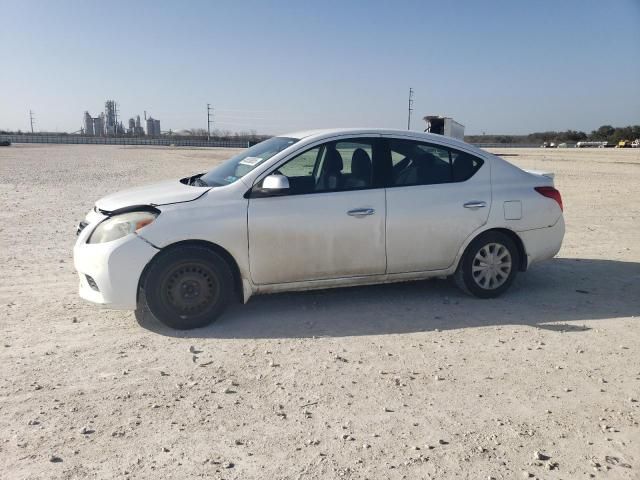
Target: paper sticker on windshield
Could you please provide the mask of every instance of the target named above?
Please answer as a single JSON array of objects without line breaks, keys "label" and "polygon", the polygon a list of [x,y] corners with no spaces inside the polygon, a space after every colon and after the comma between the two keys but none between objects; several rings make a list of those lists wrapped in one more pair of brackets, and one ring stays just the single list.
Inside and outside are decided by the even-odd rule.
[{"label": "paper sticker on windshield", "polygon": [[254,166],[256,165],[263,160],[261,157],[247,157],[242,160],[238,163],[241,164],[250,166]]}]

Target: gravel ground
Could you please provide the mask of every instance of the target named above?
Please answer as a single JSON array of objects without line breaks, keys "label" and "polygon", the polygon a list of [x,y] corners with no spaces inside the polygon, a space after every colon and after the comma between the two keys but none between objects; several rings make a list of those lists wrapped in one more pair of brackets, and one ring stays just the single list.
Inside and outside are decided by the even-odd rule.
[{"label": "gravel ground", "polygon": [[560,256],[519,276],[510,292],[500,299],[483,301],[465,297],[445,280],[255,297],[246,306],[234,306],[218,323],[196,331],[176,332],[137,318],[132,312],[105,311],[80,301],[71,256],[76,224],[100,196],[119,189],[203,171],[230,154],[231,150],[94,146],[17,145],[0,149],[0,325],[0,477],[10,479],[134,478],[317,479],[527,478],[562,479],[586,478],[633,479],[640,475],[640,150],[500,150],[521,167],[556,171],[556,183],[564,195],[567,232]]}]

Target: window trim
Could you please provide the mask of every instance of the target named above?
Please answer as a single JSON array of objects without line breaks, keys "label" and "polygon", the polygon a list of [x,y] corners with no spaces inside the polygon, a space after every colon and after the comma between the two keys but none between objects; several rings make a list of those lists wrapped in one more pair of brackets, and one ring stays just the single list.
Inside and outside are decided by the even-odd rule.
[{"label": "window trim", "polygon": [[[384,163],[386,159],[378,159],[378,162],[373,161],[375,157],[382,157],[387,149],[384,139],[380,135],[370,136],[361,136],[343,136],[324,139],[294,153],[289,157],[269,168],[257,178],[253,185],[245,195],[245,198],[259,198],[282,197],[347,192],[367,190],[373,190],[385,188],[386,181],[379,171],[381,167],[376,168],[376,164]],[[326,145],[333,144],[342,142],[365,143],[371,143],[372,180],[370,186],[361,187],[345,188],[330,190],[319,190],[301,193],[266,194],[259,189],[259,186],[266,177],[273,174],[285,165],[308,152],[317,148],[321,149],[318,153],[326,149]],[[318,158],[316,158],[316,164],[312,175],[315,180],[316,169]]]},{"label": "window trim", "polygon": [[[442,144],[428,142],[409,137],[397,137],[387,136],[382,139],[384,145],[383,147],[386,151],[386,155],[391,171],[391,175],[384,180],[385,188],[400,188],[405,187],[428,186],[448,185],[455,184],[461,184],[471,180],[486,163],[484,159],[474,154]],[[446,150],[448,152],[451,177],[451,181],[434,183],[416,183],[397,185],[393,183],[393,167],[390,141],[406,141],[425,146],[435,148]],[[464,180],[458,181],[454,180],[455,177],[453,168],[452,153],[456,153],[469,155],[481,164],[478,167],[470,177]]]}]

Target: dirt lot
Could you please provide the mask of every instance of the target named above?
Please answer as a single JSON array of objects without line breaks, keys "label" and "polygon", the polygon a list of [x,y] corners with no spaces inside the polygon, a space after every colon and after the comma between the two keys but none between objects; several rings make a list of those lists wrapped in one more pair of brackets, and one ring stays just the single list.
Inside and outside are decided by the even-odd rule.
[{"label": "dirt lot", "polygon": [[138,478],[315,479],[527,478],[562,479],[588,478],[629,479],[640,478],[640,150],[501,150],[522,167],[556,171],[556,183],[564,195],[567,232],[559,257],[520,276],[509,293],[498,300],[481,301],[465,297],[445,281],[437,281],[256,297],[245,306],[233,307],[216,325],[190,332],[175,332],[145,321],[139,323],[133,313],[101,310],[80,300],[71,256],[76,224],[102,195],[122,188],[199,172],[229,155],[230,150],[17,145],[0,149],[0,325],[0,477],[4,479]]}]

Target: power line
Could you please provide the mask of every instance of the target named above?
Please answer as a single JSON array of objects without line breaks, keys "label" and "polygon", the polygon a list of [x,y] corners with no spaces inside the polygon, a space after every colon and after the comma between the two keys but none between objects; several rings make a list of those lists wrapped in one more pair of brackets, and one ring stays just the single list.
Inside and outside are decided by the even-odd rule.
[{"label": "power line", "polygon": [[30,120],[31,132],[33,135],[34,131],[34,112],[31,110],[29,110]]},{"label": "power line", "polygon": [[211,132],[212,117],[213,113],[213,108],[211,108],[210,104],[207,104],[207,125],[208,137],[208,141],[210,140]]},{"label": "power line", "polygon": [[413,96],[414,92],[412,88],[409,89],[408,108],[408,113],[407,130],[410,130],[411,117],[413,110],[413,101],[414,103]]}]

